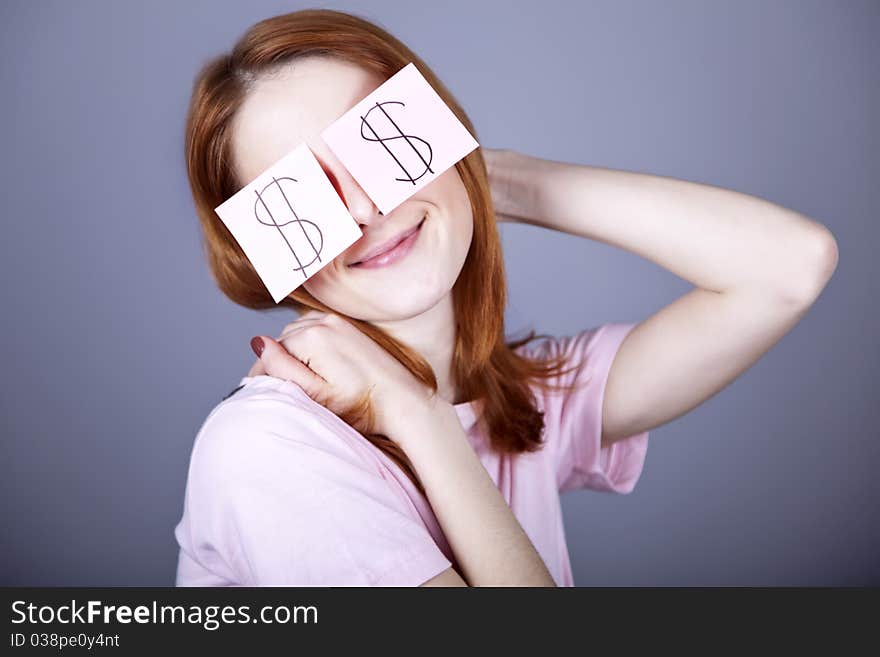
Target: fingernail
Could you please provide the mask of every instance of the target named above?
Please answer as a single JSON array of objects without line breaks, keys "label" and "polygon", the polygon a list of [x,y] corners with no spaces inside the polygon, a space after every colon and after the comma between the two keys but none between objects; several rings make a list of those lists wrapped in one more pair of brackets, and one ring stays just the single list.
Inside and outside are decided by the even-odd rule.
[{"label": "fingernail", "polygon": [[258,357],[260,357],[263,351],[265,346],[263,341],[260,336],[256,336],[252,338],[250,343],[253,350]]}]

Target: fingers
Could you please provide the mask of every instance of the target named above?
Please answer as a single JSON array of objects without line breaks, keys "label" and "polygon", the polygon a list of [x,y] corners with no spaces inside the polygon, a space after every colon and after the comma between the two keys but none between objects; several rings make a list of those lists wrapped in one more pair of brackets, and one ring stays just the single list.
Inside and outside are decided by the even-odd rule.
[{"label": "fingers", "polygon": [[249,377],[267,375],[291,381],[298,384],[308,395],[317,401],[322,397],[323,388],[326,384],[325,380],[289,351],[284,342],[293,335],[307,327],[319,323],[328,317],[328,313],[310,309],[292,322],[286,325],[278,337],[274,339],[261,336],[264,346],[262,352],[248,373]]},{"label": "fingers", "polygon": [[324,313],[316,311],[309,311],[296,320],[286,325],[279,336],[276,340],[280,342],[295,330],[304,326],[313,324],[319,322],[327,317],[327,313]]},{"label": "fingers", "polygon": [[266,374],[265,370],[260,359],[257,359],[250,369],[247,374],[248,377],[253,377]]},{"label": "fingers", "polygon": [[[274,339],[283,346],[283,341],[298,330],[315,323],[327,317],[327,313],[314,310],[310,310],[302,315],[301,317],[286,325],[279,336]],[[254,377],[267,374],[267,370],[260,358],[258,358],[251,367],[246,376],[250,377]]]},{"label": "fingers", "polygon": [[326,381],[318,375],[292,354],[281,344],[275,340],[266,336],[259,336],[263,343],[263,349],[259,356],[259,362],[267,375],[290,381],[298,385],[313,399],[317,401],[323,398],[323,391]]}]

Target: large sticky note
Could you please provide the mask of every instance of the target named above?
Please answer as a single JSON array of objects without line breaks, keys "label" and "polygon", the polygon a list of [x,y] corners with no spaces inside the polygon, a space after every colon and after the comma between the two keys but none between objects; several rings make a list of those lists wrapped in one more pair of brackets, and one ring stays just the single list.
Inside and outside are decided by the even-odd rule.
[{"label": "large sticky note", "polygon": [[409,63],[325,129],[321,134],[322,138],[384,215],[432,181],[479,145],[414,65]]},{"label": "large sticky note", "polygon": [[325,266],[363,235],[360,228],[349,212],[306,143],[301,143],[214,210],[233,235],[268,289],[276,304]]}]

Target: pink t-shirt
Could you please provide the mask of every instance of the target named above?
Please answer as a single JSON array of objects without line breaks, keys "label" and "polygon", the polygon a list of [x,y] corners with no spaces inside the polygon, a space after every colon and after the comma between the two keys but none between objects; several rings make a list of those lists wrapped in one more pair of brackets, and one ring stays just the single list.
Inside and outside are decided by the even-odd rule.
[{"label": "pink t-shirt", "polygon": [[[455,559],[429,504],[396,463],[328,409],[309,398],[297,384],[263,375],[241,379],[242,387],[219,403],[209,414],[195,438],[189,466],[183,514],[174,531],[180,549],[176,577],[176,586],[418,586],[453,564]],[[591,377],[589,382],[570,394],[534,387],[539,406],[545,413],[545,446],[536,452],[511,456],[492,453],[476,419],[473,401],[454,406],[473,447],[559,586],[574,586],[565,535],[559,493],[581,488],[629,494],[642,474],[649,433],[631,436],[600,449],[602,399],[610,365],[622,340],[635,324],[606,324],[569,336],[534,341],[518,349],[522,352],[554,355],[560,351],[579,359],[586,355],[585,365],[563,377],[566,382]]]}]

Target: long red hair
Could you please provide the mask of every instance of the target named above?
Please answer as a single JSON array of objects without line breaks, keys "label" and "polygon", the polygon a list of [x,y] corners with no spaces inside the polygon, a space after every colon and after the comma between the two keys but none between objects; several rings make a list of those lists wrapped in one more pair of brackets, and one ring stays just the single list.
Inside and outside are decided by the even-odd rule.
[{"label": "long red hair", "polygon": [[[306,9],[266,19],[253,25],[228,52],[209,60],[195,77],[185,130],[185,160],[195,207],[202,228],[210,271],[223,293],[235,303],[256,310],[288,306],[301,314],[312,308],[327,313],[340,314],[315,299],[301,285],[277,306],[245,254],[213,209],[249,182],[236,179],[231,156],[231,121],[254,79],[296,58],[311,55],[329,55],[351,62],[379,75],[384,81],[412,61],[464,126],[476,137],[474,126],[450,92],[423,61],[403,43],[378,26],[356,15],[328,9]],[[455,165],[467,191],[473,211],[474,227],[471,246],[452,293],[457,330],[452,363],[453,382],[466,400],[483,400],[477,412],[494,450],[511,454],[540,449],[544,422],[529,383],[550,387],[546,379],[561,374],[562,356],[542,361],[515,353],[515,349],[544,335],[531,330],[525,337],[507,342],[504,329],[506,286],[503,257],[483,154],[478,147]],[[395,357],[426,387],[437,391],[437,379],[426,359],[369,322],[343,316]],[[397,462],[423,494],[424,490],[405,453],[388,437],[371,432],[372,412],[367,397],[339,416]]]}]

